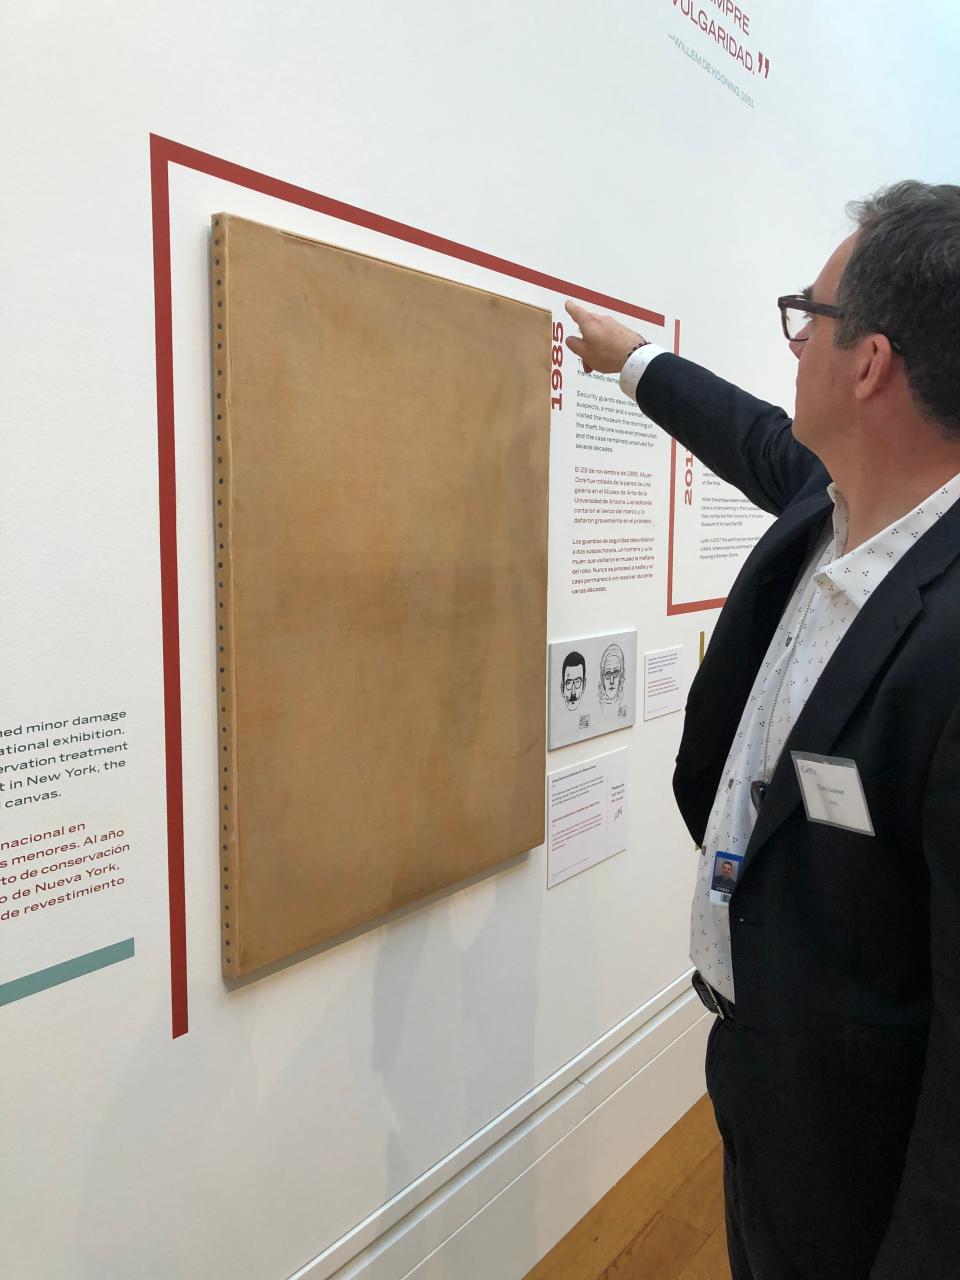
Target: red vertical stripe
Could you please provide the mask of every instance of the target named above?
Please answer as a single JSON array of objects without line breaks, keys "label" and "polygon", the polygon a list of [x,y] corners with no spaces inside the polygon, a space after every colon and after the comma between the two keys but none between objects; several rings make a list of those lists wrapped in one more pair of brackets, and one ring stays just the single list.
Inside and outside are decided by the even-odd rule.
[{"label": "red vertical stripe", "polygon": [[[677,454],[676,441],[671,441],[669,521],[668,534],[668,571],[667,594],[667,612],[668,616],[720,608],[724,605],[726,597],[679,604],[675,604],[673,598],[673,570],[674,562],[676,467]],[[674,354],[680,355],[680,319],[674,321]]]},{"label": "red vertical stripe", "polygon": [[677,447],[676,440],[671,438],[669,499],[668,536],[667,613],[668,617],[674,613],[673,594],[675,523],[676,467]]},{"label": "red vertical stripe", "polygon": [[152,190],[159,493],[159,526],[165,740],[172,1034],[175,1038],[188,1032],[188,1015],[184,866],[183,792],[176,504],[175,444],[173,386],[172,317],[168,160],[163,142],[151,136],[151,184]]},{"label": "red vertical stripe", "polygon": [[[677,449],[675,440],[671,439],[668,529],[668,555],[667,600],[666,612],[668,617],[674,613],[673,596],[675,526],[676,465]],[[674,340],[673,344],[674,354],[679,355],[679,340],[680,322],[677,318],[674,323]]]}]

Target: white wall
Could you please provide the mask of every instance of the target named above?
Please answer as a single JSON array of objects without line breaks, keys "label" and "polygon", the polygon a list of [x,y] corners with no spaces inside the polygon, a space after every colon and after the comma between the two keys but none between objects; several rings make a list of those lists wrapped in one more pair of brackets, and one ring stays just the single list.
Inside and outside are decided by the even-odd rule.
[{"label": "white wall", "polygon": [[[746,74],[669,0],[584,6],[492,0],[482,6],[166,1],[162,4],[5,4],[0,76],[4,160],[0,510],[4,571],[0,631],[0,728],[125,708],[125,768],[62,784],[60,797],[0,813],[0,842],[74,823],[99,836],[122,827],[131,846],[118,889],[0,923],[0,985],[131,937],[134,958],[0,1006],[3,1179],[0,1250],[11,1276],[64,1280],[322,1277],[519,1277],[698,1095],[704,1023],[685,991],[687,914],[695,860],[669,794],[679,715],[550,755],[550,769],[629,744],[632,824],[629,851],[547,893],[543,849],[500,872],[232,991],[219,978],[207,227],[215,209],[245,214],[560,308],[560,296],[176,164],[170,170],[189,1033],[171,1038],[150,133],[680,320],[683,352],[788,404],[794,378],[773,299],[811,280],[844,230],[843,202],[900,176],[955,181],[960,15],[952,6],[747,2],[752,31],[743,44],[770,57],[769,77]],[[573,450],[562,421],[552,440],[550,637],[638,627],[641,650],[683,643],[689,667],[715,612],[666,617],[667,445],[657,453],[657,578],[589,601],[567,589]],[[676,45],[678,38],[754,98],[749,106]]]}]

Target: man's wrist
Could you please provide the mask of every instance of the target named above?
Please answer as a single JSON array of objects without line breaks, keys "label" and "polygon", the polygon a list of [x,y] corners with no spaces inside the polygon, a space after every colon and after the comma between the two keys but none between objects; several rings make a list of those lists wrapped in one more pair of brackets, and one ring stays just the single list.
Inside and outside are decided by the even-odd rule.
[{"label": "man's wrist", "polygon": [[637,388],[646,369],[653,360],[664,353],[664,349],[650,342],[641,341],[627,356],[620,373],[619,382],[622,391],[632,400],[636,400]]}]

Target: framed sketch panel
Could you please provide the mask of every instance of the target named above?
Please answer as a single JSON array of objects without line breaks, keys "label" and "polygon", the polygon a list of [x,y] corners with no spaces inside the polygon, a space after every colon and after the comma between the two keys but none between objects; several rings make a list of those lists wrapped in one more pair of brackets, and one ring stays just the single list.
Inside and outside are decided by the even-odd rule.
[{"label": "framed sketch panel", "polygon": [[549,717],[548,746],[552,749],[634,725],[636,721],[637,632],[631,631],[553,642],[549,646]]}]

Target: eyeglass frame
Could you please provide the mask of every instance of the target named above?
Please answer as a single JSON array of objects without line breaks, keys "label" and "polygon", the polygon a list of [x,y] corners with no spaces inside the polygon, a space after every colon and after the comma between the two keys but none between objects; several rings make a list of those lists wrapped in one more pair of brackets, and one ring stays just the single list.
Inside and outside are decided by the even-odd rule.
[{"label": "eyeglass frame", "polygon": [[[808,336],[793,338],[788,331],[787,310],[800,310],[809,315],[818,315],[835,319],[842,319],[847,313],[844,309],[834,304],[817,302],[801,295],[783,295],[777,299],[777,305],[780,312],[782,329],[787,342],[807,342]],[[890,335],[878,330],[887,338],[895,354],[903,355],[902,345]]]}]

